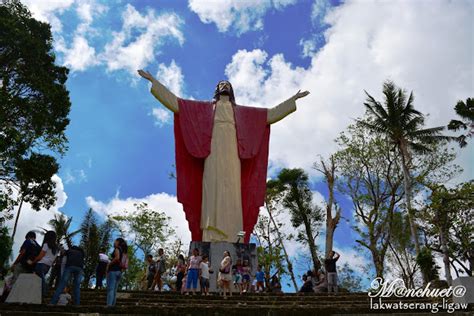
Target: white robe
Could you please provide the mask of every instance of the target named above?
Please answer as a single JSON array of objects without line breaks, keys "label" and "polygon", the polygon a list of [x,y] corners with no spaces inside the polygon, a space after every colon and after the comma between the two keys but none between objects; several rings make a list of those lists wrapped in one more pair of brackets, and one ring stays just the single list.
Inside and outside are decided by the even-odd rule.
[{"label": "white robe", "polygon": [[[241,167],[238,152],[234,115],[232,105],[227,96],[223,96],[216,104],[211,144],[211,151],[204,164],[202,195],[201,229],[203,230],[202,241],[224,241],[235,242],[237,238],[237,233],[243,229],[241,189]],[[159,82],[155,80],[150,91],[162,104],[174,113],[179,111],[178,101],[175,95]],[[275,123],[296,110],[296,101],[291,98],[273,108],[268,109],[267,120],[268,124]]]}]

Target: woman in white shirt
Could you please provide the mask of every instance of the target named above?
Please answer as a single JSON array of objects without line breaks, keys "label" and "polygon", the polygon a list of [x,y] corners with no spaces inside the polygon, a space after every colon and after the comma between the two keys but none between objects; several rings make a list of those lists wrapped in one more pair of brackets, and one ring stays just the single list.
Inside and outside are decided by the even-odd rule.
[{"label": "woman in white shirt", "polygon": [[225,251],[224,254],[223,260],[221,261],[218,278],[219,285],[221,286],[223,290],[223,295],[225,299],[226,297],[226,289],[229,293],[231,297],[232,296],[232,292],[230,288],[230,284],[232,280],[232,272],[231,274],[232,260],[229,251]]},{"label": "woman in white shirt", "polygon": [[58,235],[53,231],[47,231],[45,235],[43,240],[42,249],[37,257],[33,260],[33,264],[37,263],[35,264],[34,272],[42,279],[42,297],[44,298],[47,292],[47,285],[45,279],[45,277],[54,262],[56,256],[59,251],[56,240]]}]

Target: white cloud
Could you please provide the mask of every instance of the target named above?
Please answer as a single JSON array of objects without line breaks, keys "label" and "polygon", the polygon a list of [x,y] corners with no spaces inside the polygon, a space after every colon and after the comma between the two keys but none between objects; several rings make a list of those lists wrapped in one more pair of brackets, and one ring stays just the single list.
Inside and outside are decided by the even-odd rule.
[{"label": "white cloud", "polygon": [[66,47],[63,39],[59,38],[56,45],[56,49],[64,54],[63,57],[64,59],[63,64],[68,67],[73,71],[83,71],[90,67],[98,64],[97,60],[95,59],[96,55],[95,48],[89,45],[88,41],[83,35],[75,34],[71,47],[69,48]]},{"label": "white cloud", "polygon": [[[60,214],[59,209],[65,205],[67,198],[62,180],[59,176],[55,175],[52,178],[56,185],[56,203],[49,210],[43,209],[38,212],[32,209],[30,203],[24,203],[21,210],[16,233],[15,236],[13,248],[13,255],[15,259],[18,254],[20,247],[24,240],[25,235],[28,231],[33,230],[37,232],[37,241],[40,243],[42,242],[42,236],[38,232],[42,232],[42,228],[48,228],[48,221],[54,218],[54,214]],[[13,211],[14,218],[6,222],[7,227],[12,231],[15,219],[17,215],[17,208]]]},{"label": "white cloud", "polygon": [[240,34],[250,31],[259,30],[263,29],[263,18],[268,11],[276,10],[280,10],[287,6],[295,3],[295,0],[248,0],[244,1],[234,0],[215,1],[203,0],[189,0],[188,7],[197,14],[202,22],[207,24],[214,23],[220,32],[225,32],[231,29]]},{"label": "white cloud", "polygon": [[154,194],[141,198],[127,197],[129,198],[120,198],[118,191],[114,198],[106,202],[99,201],[91,196],[86,197],[87,205],[103,217],[110,215],[117,215],[122,214],[124,210],[132,211],[135,209],[134,204],[144,202],[153,209],[163,212],[168,216],[171,217],[171,221],[170,225],[175,228],[177,235],[182,241],[184,245],[188,245],[191,240],[191,235],[189,231],[187,222],[181,204],[177,202],[177,197],[166,193],[160,193]]},{"label": "white cloud", "polygon": [[302,48],[302,56],[305,57],[312,57],[317,49],[315,41],[310,39],[304,40],[306,39],[301,39],[299,44]]},{"label": "white cloud", "polygon": [[183,23],[182,19],[175,14],[171,13],[165,13],[157,15],[155,11],[151,9],[147,10],[146,14],[142,14],[135,9],[132,5],[128,4],[122,15],[122,29],[118,32],[114,32],[112,41],[106,44],[105,50],[100,57],[106,63],[107,71],[126,70],[135,75],[137,69],[143,68],[151,62],[159,52],[159,48],[162,46],[166,39],[175,39],[181,46],[184,41],[184,36],[181,31],[181,27]]},{"label": "white cloud", "polygon": [[22,0],[22,3],[26,5],[32,13],[33,17],[41,21],[50,23],[52,27],[53,32],[60,32],[62,29],[62,24],[57,14],[60,14],[71,7],[75,0]]},{"label": "white cloud", "polygon": [[[325,20],[330,25],[325,35],[327,44],[312,56],[311,65],[305,69],[293,66],[280,54],[268,56],[266,52],[258,49],[252,51],[242,50],[237,51],[226,68],[226,74],[234,86],[237,103],[258,106],[273,106],[289,97],[299,89],[306,89],[312,92],[309,96],[298,101],[298,110],[272,127],[270,158],[272,162],[292,167],[303,167],[308,170],[318,154],[326,156],[335,150],[333,139],[355,118],[363,114],[364,88],[380,100],[382,84],[385,79],[390,78],[400,86],[415,91],[415,106],[424,113],[430,113],[426,126],[445,125],[454,114],[453,107],[458,99],[464,99],[472,94],[473,75],[472,68],[472,30],[457,25],[470,25],[473,18],[473,12],[468,2],[438,1],[430,2],[413,1],[400,3],[369,1],[349,1],[329,12]],[[461,158],[467,174],[473,174],[467,158]],[[463,150],[461,156],[473,156]]]},{"label": "white cloud", "polygon": [[331,7],[329,0],[314,0],[312,7],[311,14],[311,18],[314,24],[323,24],[324,22],[325,17],[327,13]]},{"label": "white cloud", "polygon": [[155,125],[156,125],[160,127],[169,122],[170,122],[171,118],[171,115],[169,111],[161,108],[155,108],[157,107],[153,108],[151,114],[153,117],[155,121]]},{"label": "white cloud", "polygon": [[158,70],[156,76],[159,81],[163,84],[172,92],[178,96],[182,96],[183,92],[184,78],[181,69],[173,59],[168,67],[163,63],[159,63]]},{"label": "white cloud", "polygon": [[95,18],[100,16],[109,9],[107,7],[93,0],[80,0],[76,6],[76,12],[81,22],[79,24],[74,32],[73,36],[72,45],[68,48],[62,36],[58,36],[58,40],[56,44],[56,49],[64,54],[63,59],[64,59],[63,63],[73,71],[83,71],[92,66],[98,65],[99,61],[97,60],[95,48],[89,44],[89,38],[93,36],[97,35],[97,31],[92,26]]}]

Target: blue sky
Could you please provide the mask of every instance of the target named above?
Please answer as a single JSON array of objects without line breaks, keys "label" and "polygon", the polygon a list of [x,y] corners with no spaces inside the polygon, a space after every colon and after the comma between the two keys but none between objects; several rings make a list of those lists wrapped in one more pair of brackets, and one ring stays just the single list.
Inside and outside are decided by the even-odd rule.
[{"label": "blue sky", "polygon": [[[71,71],[67,84],[72,104],[68,129],[69,151],[60,159],[61,169],[56,180],[60,184],[59,201],[55,209],[42,214],[43,223],[58,211],[73,217],[77,226],[88,207],[93,207],[99,215],[116,214],[131,207],[136,201],[145,201],[171,216],[182,238],[189,240],[186,224],[175,198],[175,181],[169,178],[174,160],[174,150],[172,118],[149,92],[149,84],[136,75],[136,68],[146,68],[181,97],[210,100],[217,80],[228,79],[233,83],[238,103],[266,107],[275,105],[294,94],[299,89],[308,89],[312,94],[299,103],[297,113],[272,127],[269,176],[282,167],[302,167],[310,173],[316,201],[322,201],[327,189],[311,166],[320,154],[325,157],[336,149],[333,140],[353,119],[363,114],[364,88],[379,98],[382,82],[389,77],[399,85],[415,92],[417,109],[429,114],[428,125],[445,125],[454,114],[452,108],[458,99],[465,99],[474,90],[472,68],[473,45],[472,28],[459,28],[455,25],[472,25],[473,3],[468,1],[402,1],[398,2],[306,0],[240,1],[126,1],[76,0],[54,1],[27,0],[34,17],[52,23],[58,62],[69,67]],[[367,261],[366,255],[353,249],[355,236],[344,220],[336,232],[336,248],[343,253],[344,260],[360,271]],[[458,163],[465,168],[464,178],[472,178],[472,149],[459,152]],[[351,205],[348,200],[338,196],[345,218],[352,219]],[[27,230],[34,220],[23,220],[23,229]],[[297,254],[298,245],[291,245],[291,252]]]}]

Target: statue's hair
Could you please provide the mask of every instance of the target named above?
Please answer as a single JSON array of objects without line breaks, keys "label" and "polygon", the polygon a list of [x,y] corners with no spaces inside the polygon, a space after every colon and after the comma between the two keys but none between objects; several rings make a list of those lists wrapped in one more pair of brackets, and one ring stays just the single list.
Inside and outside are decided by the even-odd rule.
[{"label": "statue's hair", "polygon": [[233,89],[232,85],[229,81],[225,80],[222,80],[217,83],[216,88],[214,94],[214,99],[215,101],[219,100],[219,84],[223,82],[224,82],[228,83],[230,87],[229,100],[233,103],[235,104],[235,98]]}]

